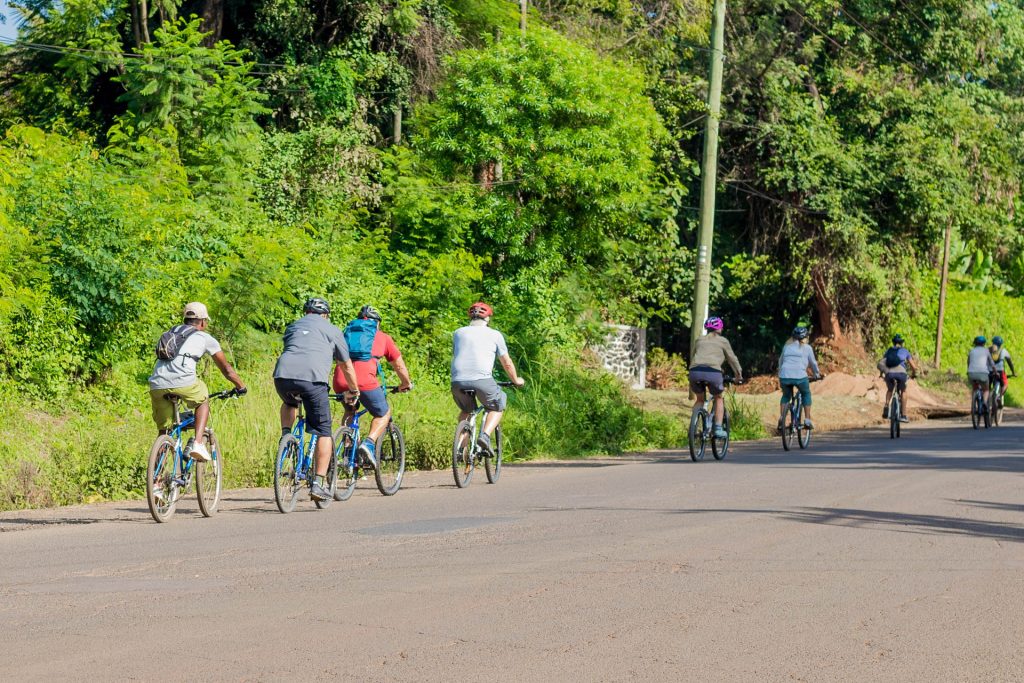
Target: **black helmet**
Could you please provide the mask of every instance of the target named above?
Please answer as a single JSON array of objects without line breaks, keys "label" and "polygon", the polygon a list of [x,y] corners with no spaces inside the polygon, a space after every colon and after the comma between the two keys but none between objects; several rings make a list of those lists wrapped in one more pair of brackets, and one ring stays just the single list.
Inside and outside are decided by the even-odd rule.
[{"label": "black helmet", "polygon": [[807,338],[809,334],[808,328],[802,326],[798,326],[793,329],[791,336],[797,340],[801,340]]},{"label": "black helmet", "polygon": [[307,300],[304,305],[303,309],[305,313],[322,314],[330,315],[330,307],[328,303],[325,299],[318,297],[314,297]]},{"label": "black helmet", "polygon": [[892,343],[895,345],[896,344],[903,344],[905,340],[904,339],[901,334],[895,334],[892,339]]},{"label": "black helmet", "polygon": [[370,305],[364,305],[360,310],[357,317],[363,319],[373,319],[380,323],[382,319],[379,311]]}]

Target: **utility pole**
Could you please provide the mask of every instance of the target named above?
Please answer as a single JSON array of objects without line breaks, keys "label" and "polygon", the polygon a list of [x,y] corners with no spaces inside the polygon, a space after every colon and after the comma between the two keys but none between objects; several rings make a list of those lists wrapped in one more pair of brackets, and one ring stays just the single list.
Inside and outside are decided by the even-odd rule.
[{"label": "utility pole", "polygon": [[525,40],[526,36],[527,14],[527,6],[528,0],[519,0],[520,12],[520,24],[521,38]]},{"label": "utility pole", "polygon": [[936,342],[934,357],[934,363],[937,370],[940,366],[941,358],[945,303],[948,280],[949,258],[950,253],[951,233],[953,222],[952,214],[947,223],[945,232],[943,260],[942,266],[938,310],[937,319]]},{"label": "utility pole", "polygon": [[393,144],[396,145],[400,144],[402,140],[402,122],[403,112],[401,102],[399,100],[393,112]]},{"label": "utility pole", "polygon": [[698,338],[703,334],[703,324],[708,312],[717,176],[718,139],[724,53],[725,0],[715,0],[712,17],[709,83],[707,102],[708,112],[705,129],[697,260],[695,276],[695,292],[692,312],[691,351]]}]

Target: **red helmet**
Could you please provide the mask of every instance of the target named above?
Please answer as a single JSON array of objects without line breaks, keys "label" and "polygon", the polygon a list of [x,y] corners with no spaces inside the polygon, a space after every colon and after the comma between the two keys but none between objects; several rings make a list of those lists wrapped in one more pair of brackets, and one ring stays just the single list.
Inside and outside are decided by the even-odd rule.
[{"label": "red helmet", "polygon": [[493,316],[493,309],[487,304],[483,302],[476,302],[469,307],[468,314],[471,319],[475,319]]}]

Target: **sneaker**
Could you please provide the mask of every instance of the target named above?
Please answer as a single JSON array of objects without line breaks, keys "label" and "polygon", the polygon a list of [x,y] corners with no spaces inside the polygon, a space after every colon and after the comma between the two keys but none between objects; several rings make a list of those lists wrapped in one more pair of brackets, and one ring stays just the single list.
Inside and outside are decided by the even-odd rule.
[{"label": "sneaker", "polygon": [[722,425],[715,425],[714,430],[714,434],[715,438],[724,439],[729,435],[725,430]]},{"label": "sneaker", "polygon": [[363,467],[369,469],[375,469],[376,465],[375,452],[375,444],[367,438],[359,445],[358,452],[363,462]]},{"label": "sneaker", "polygon": [[902,423],[906,423],[909,422],[909,418],[905,415],[901,415],[898,420]]},{"label": "sneaker", "polygon": [[777,424],[777,430],[778,432],[782,432],[784,430],[785,426],[783,420],[779,420]]},{"label": "sneaker", "polygon": [[202,462],[209,462],[213,459],[205,446],[202,442],[195,442],[189,452],[191,459]]},{"label": "sneaker", "polygon": [[477,440],[477,446],[487,454],[493,456],[494,454],[491,443],[490,438],[485,432],[481,432]]},{"label": "sneaker", "polygon": [[311,484],[310,491],[310,499],[318,501],[323,501],[332,497],[331,493],[320,483],[315,481]]},{"label": "sneaker", "polygon": [[882,414],[882,418],[884,419],[888,419],[889,417],[889,409],[887,406],[883,408]]},{"label": "sneaker", "polygon": [[805,418],[804,423],[804,429],[809,430],[813,430],[813,424],[811,420]]}]

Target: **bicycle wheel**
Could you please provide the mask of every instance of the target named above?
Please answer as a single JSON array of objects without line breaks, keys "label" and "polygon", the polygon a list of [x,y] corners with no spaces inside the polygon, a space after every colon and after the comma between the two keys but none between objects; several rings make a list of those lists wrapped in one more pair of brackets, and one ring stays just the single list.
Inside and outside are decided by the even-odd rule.
[{"label": "bicycle wheel", "polygon": [[503,438],[500,425],[496,427],[492,441],[492,446],[495,454],[493,458],[485,453],[484,459],[485,471],[488,482],[494,484],[498,481],[501,471],[503,448]]},{"label": "bicycle wheel", "polygon": [[376,449],[378,463],[375,472],[375,478],[378,489],[383,495],[388,496],[394,495],[400,488],[405,468],[405,449],[404,438],[398,426],[392,421],[382,436],[377,440]]},{"label": "bicycle wheel", "polygon": [[811,430],[807,429],[803,424],[802,415],[802,409],[798,409],[796,417],[797,429],[797,435],[799,447],[802,449],[808,448],[811,438]]},{"label": "bicycle wheel", "polygon": [[1004,395],[1001,386],[998,392],[998,397],[993,402],[993,424],[997,426],[1002,424],[1004,409]]},{"label": "bicycle wheel", "polygon": [[689,448],[691,460],[695,462],[703,460],[706,446],[707,414],[702,408],[697,413],[692,414],[688,434]]},{"label": "bicycle wheel", "polygon": [[175,451],[175,441],[166,435],[161,435],[156,440],[151,448],[148,461],[146,490],[149,509],[155,521],[162,523],[167,521],[174,515],[178,494],[177,486],[174,481],[177,475],[178,461]]},{"label": "bicycle wheel", "polygon": [[[989,406],[982,401],[981,408],[982,406],[982,420],[986,429],[990,428],[991,424],[991,420]],[[990,401],[991,403],[991,396]]]},{"label": "bicycle wheel", "polygon": [[724,460],[727,454],[730,440],[730,420],[727,410],[723,416],[723,421],[722,426],[725,432],[725,437],[721,438],[717,437],[712,434],[711,444],[714,458],[719,461]]},{"label": "bicycle wheel", "polygon": [[473,430],[469,420],[464,420],[459,423],[455,431],[452,455],[452,470],[457,487],[463,488],[469,485],[475,465],[473,435]]},{"label": "bicycle wheel", "polygon": [[791,442],[793,434],[795,430],[795,423],[794,412],[791,405],[786,414],[781,435],[784,450],[789,451],[791,447]]},{"label": "bicycle wheel", "polygon": [[338,501],[348,500],[352,496],[358,477],[358,473],[353,461],[353,448],[354,442],[352,429],[347,426],[341,426],[334,433],[335,458],[337,462],[338,476],[337,484],[334,491],[334,499]]},{"label": "bicycle wheel", "polygon": [[981,399],[979,391],[974,393],[972,401],[972,426],[975,430],[979,429],[981,408]]},{"label": "bicycle wheel", "polygon": [[298,479],[298,469],[301,450],[299,442],[294,435],[288,434],[281,437],[277,454],[275,460],[274,483],[275,499],[277,506],[282,513],[291,513],[295,508],[301,485]]},{"label": "bicycle wheel", "polygon": [[[318,509],[324,509],[328,507],[335,498],[338,483],[339,471],[337,453],[336,448],[329,461],[328,468],[325,477],[326,490],[330,495],[326,498],[322,500],[314,500],[314,503]],[[310,478],[315,474],[315,460],[311,467]]]},{"label": "bicycle wheel", "polygon": [[215,436],[212,431],[208,430],[203,438],[213,459],[209,462],[196,462],[196,489],[199,506],[202,513],[205,517],[210,517],[216,512],[222,488],[222,454]]}]

